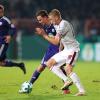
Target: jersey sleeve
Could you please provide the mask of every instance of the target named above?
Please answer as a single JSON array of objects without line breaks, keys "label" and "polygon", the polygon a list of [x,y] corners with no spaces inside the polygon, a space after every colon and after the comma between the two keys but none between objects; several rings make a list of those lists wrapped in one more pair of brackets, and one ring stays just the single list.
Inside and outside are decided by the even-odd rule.
[{"label": "jersey sleeve", "polygon": [[5,21],[5,25],[7,26],[8,30],[9,31],[5,34],[13,36],[16,32],[16,28],[14,24],[12,24],[10,20],[6,17],[3,17],[3,18]]},{"label": "jersey sleeve", "polygon": [[12,35],[16,34],[16,28],[14,24],[10,24],[9,27],[10,27],[9,31],[9,35],[14,36]]}]

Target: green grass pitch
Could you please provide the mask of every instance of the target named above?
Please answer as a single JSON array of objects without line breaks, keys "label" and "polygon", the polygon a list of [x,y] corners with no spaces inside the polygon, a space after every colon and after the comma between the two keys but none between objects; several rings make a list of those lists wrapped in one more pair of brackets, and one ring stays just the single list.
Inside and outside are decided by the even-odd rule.
[{"label": "green grass pitch", "polygon": [[[4,68],[0,67],[0,100],[100,100],[100,62],[78,62],[75,67],[74,70],[79,76],[86,90],[86,96],[77,97],[73,96],[77,91],[75,85],[71,86],[70,89],[72,93],[70,94],[64,95],[60,94],[63,92],[60,89],[60,88],[63,84],[61,80],[47,69],[41,74],[38,80],[33,86],[33,92],[32,90],[31,94],[19,94],[18,91],[20,87],[20,86],[24,81],[28,81],[30,79],[33,72],[38,65],[39,65],[40,61],[25,61],[26,66],[27,70],[27,74],[25,76],[20,69],[16,68]],[[54,85],[58,86],[55,89],[51,88],[53,84]]]}]

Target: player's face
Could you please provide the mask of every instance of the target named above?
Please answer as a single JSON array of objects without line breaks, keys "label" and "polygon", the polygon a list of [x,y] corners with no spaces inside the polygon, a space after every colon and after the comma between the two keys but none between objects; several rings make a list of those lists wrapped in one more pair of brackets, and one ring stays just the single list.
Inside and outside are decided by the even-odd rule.
[{"label": "player's face", "polygon": [[52,24],[57,25],[57,17],[52,16],[54,15],[49,15],[49,19]]},{"label": "player's face", "polygon": [[4,14],[4,12],[1,8],[0,10],[0,16],[1,18]]},{"label": "player's face", "polygon": [[37,16],[37,19],[39,23],[43,24],[43,25],[47,23],[47,17]]}]

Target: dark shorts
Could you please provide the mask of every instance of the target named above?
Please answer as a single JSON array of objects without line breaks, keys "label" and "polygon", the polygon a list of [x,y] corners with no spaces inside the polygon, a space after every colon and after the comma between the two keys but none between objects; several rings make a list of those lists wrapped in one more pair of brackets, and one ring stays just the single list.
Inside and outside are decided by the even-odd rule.
[{"label": "dark shorts", "polygon": [[2,61],[6,59],[6,53],[8,48],[8,44],[0,44],[0,61]]},{"label": "dark shorts", "polygon": [[58,53],[58,49],[48,49],[44,55],[43,59],[42,59],[41,63],[43,67],[46,67],[46,64],[45,64],[51,57],[57,53]]}]

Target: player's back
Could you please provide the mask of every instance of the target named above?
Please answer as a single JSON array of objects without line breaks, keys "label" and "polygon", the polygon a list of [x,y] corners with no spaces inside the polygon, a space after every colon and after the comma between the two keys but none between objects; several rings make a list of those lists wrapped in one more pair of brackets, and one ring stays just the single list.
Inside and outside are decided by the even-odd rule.
[{"label": "player's back", "polygon": [[5,43],[4,39],[6,37],[4,36],[11,35],[12,35],[16,33],[16,29],[14,25],[10,23],[12,22],[6,17],[4,16],[0,18],[0,43]]},{"label": "player's back", "polygon": [[7,17],[3,16],[4,17],[0,18],[0,37],[7,35],[8,33],[11,22],[10,21]]},{"label": "player's back", "polygon": [[59,25],[55,25],[55,30],[56,28],[57,33],[61,35],[61,42],[63,43],[64,47],[65,48],[69,49],[74,48],[78,48],[79,47],[79,43],[78,42],[75,38],[75,34],[74,30],[72,26],[68,21],[64,20],[62,20]]}]

